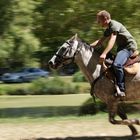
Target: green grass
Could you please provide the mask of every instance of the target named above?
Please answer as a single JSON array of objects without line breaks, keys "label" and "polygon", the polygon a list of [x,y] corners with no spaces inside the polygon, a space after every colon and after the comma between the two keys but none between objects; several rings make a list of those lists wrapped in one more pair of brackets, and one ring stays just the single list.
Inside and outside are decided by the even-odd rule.
[{"label": "green grass", "polygon": [[[8,123],[33,122],[54,121],[62,120],[69,119],[67,120],[76,119],[90,119],[88,120],[95,119],[107,119],[108,115],[107,113],[100,112],[100,114],[97,114],[93,116],[85,116],[79,117],[79,112],[80,108],[87,100],[91,99],[91,97],[88,90],[91,86],[86,82],[80,82],[78,83],[71,83],[80,85],[81,93],[87,89],[87,94],[79,94],[59,95],[38,95],[18,96],[0,96],[0,123]],[[2,88],[14,88],[29,87],[31,83],[25,83],[21,84],[0,84],[1,89]],[[140,116],[137,112],[137,114],[128,115],[133,118],[140,118]],[[65,76],[67,77],[62,77],[63,80],[71,81],[72,77],[69,77]]]},{"label": "green grass", "polygon": [[89,94],[71,94],[69,95],[38,95],[22,96],[0,96],[0,108],[8,108],[13,107],[11,108],[24,107],[33,107],[50,106],[58,106],[56,107],[63,106],[79,106],[83,103],[90,98],[91,98]]},{"label": "green grass", "polygon": [[[79,109],[83,103],[84,104],[89,98],[91,98],[89,94],[73,94],[69,95],[52,95],[26,96],[0,96],[0,123],[26,123],[31,122],[29,123],[47,122],[51,122],[55,121],[56,122],[60,120],[84,120],[82,119],[88,120],[92,120],[96,121],[96,119],[104,119],[102,120],[108,119],[108,114],[104,112],[101,112],[95,115],[93,115],[79,116]],[[129,114],[129,118],[140,118],[140,117],[139,113],[135,114]]]},{"label": "green grass", "polygon": [[18,120],[23,119],[21,120],[32,119],[37,119],[53,117],[67,116],[71,115],[78,116],[80,106],[90,98],[91,98],[89,94],[74,94],[70,95],[53,95],[31,96],[0,96],[0,122],[3,121],[5,122],[6,120],[8,121],[12,120],[11,121],[16,120],[18,123]]},{"label": "green grass", "polygon": [[10,84],[0,83],[0,88],[4,88],[2,89],[9,88],[14,89],[18,88],[29,87],[31,83],[12,83]]},{"label": "green grass", "polygon": [[63,121],[83,121],[81,120],[90,121],[103,120],[107,120],[108,118],[108,114],[106,113],[99,113],[101,114],[91,115],[79,116],[75,115],[61,116],[45,117],[26,117],[10,118],[0,118],[0,123],[16,123],[14,124],[21,123],[40,123],[38,124],[46,122],[49,123],[56,123],[61,121],[65,122]]},{"label": "green grass", "polygon": [[[72,116],[77,116],[79,112],[79,109],[84,102],[85,102],[91,97],[88,92],[89,87],[90,85],[86,82],[80,82],[78,83],[71,83],[73,84],[78,84],[81,88],[81,93],[84,93],[85,89],[87,89],[87,93],[89,94],[83,94],[63,95],[38,95],[18,96],[11,96],[1,95],[0,98],[0,122],[10,121],[14,121],[18,122],[18,120],[39,119],[60,117],[65,116],[69,116],[74,115]],[[1,83],[0,85],[0,89],[13,89],[27,88],[31,86],[31,83],[10,84],[5,84]],[[64,76],[60,77],[62,80],[70,82],[72,81],[72,76]]]}]

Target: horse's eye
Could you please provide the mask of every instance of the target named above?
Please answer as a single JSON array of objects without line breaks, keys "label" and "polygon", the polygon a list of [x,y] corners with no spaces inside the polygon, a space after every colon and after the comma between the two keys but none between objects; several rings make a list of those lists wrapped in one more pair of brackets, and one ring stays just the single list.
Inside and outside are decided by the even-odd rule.
[{"label": "horse's eye", "polygon": [[69,43],[72,44],[73,42],[73,40],[70,40]]},{"label": "horse's eye", "polygon": [[63,46],[62,51],[65,51],[66,49],[66,47],[64,47]]}]

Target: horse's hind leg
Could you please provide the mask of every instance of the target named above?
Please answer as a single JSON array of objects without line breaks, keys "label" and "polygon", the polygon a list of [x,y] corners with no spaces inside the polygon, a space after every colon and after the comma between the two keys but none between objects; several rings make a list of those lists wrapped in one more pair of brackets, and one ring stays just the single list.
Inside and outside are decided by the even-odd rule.
[{"label": "horse's hind leg", "polygon": [[[122,120],[128,119],[126,114],[122,106],[119,105],[118,108],[117,114],[119,115]],[[129,127],[131,131],[133,136],[138,134],[137,130],[136,129],[133,125],[128,125],[128,127]]]}]

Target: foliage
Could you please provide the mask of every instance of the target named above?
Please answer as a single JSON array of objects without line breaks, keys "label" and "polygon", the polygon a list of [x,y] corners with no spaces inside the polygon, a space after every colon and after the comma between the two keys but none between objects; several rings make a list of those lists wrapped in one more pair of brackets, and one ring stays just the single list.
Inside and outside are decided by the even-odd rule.
[{"label": "foliage", "polygon": [[137,0],[125,0],[121,1],[115,0],[110,1],[106,0],[102,1],[103,0],[81,0],[77,1],[73,0],[60,0],[62,1],[54,0],[29,0],[31,1],[25,0],[20,1],[18,0],[1,0],[0,3],[0,40],[0,66],[5,67],[9,66],[9,67],[14,69],[18,67],[23,67],[28,65],[41,64],[42,67],[46,67],[47,62],[52,56],[56,50],[66,39],[70,38],[73,34],[78,33],[80,37],[90,43],[102,35],[103,29],[98,26],[96,22],[96,13],[100,10],[104,9],[109,11],[111,14],[113,19],[115,19],[123,23],[130,31],[135,38],[139,47],[140,42],[139,40],[140,36],[139,23],[140,17],[139,12],[140,14],[140,2]]},{"label": "foliage", "polygon": [[75,86],[68,82],[66,82],[57,77],[51,79],[45,80],[47,79],[40,79],[33,82],[31,88],[32,90],[30,91],[34,92],[31,94],[49,94],[53,95],[60,94],[74,94],[78,92],[79,87],[77,86]]},{"label": "foliage", "polygon": [[24,86],[26,87],[22,86],[20,87],[19,85],[18,87],[6,88],[9,86],[3,87],[1,87],[0,90],[0,95],[49,95],[66,94],[74,94],[79,93],[79,88],[81,88],[77,85],[71,84],[70,82],[66,82],[63,80],[59,78],[55,77],[56,78],[48,79],[41,78],[37,80],[35,80],[29,85],[31,86]]},{"label": "foliage", "polygon": [[[1,2],[1,5],[3,5],[3,11],[0,11],[0,16],[3,12],[5,13],[4,18],[5,16],[8,17],[4,19],[7,20],[4,22],[7,22],[5,29],[1,34],[0,46],[1,50],[0,53],[1,51],[0,57],[1,55],[1,66],[8,66],[11,68],[22,67],[26,65],[28,65],[29,61],[31,64],[31,61],[34,62],[34,60],[32,56],[33,52],[37,50],[39,47],[39,41],[32,32],[33,23],[32,25],[33,19],[32,15],[35,7],[35,3],[34,0],[29,1],[25,0],[22,1],[14,0],[9,2],[7,7],[7,0],[6,2],[4,1]],[[8,8],[8,12],[7,10]]]},{"label": "foliage", "polygon": [[0,95],[25,95],[29,94],[24,92],[26,88],[27,87],[23,88],[25,87],[20,88],[18,87],[14,88],[16,87],[6,88],[9,86],[2,87],[1,85],[0,91]]},{"label": "foliage", "polygon": [[[80,93],[88,93],[90,88],[88,83],[86,82],[76,82],[72,82],[73,77],[71,76],[61,76],[57,77],[58,76],[54,77],[50,77],[47,79],[39,79],[34,81],[30,83],[25,83],[5,84],[1,84],[0,91],[0,95],[29,95],[34,94],[32,95],[44,94],[51,94],[51,93],[53,90],[53,94],[57,91],[54,91],[57,87],[57,90],[60,90],[60,88],[62,92],[60,94]],[[46,93],[47,90],[51,90],[51,92],[47,91],[49,92]],[[55,93],[55,94],[59,94],[57,93]]]},{"label": "foliage", "polygon": [[85,78],[85,77],[81,71],[77,72],[73,75],[73,82],[83,82],[87,81]]},{"label": "foliage", "polygon": [[35,26],[34,31],[38,38],[40,38],[42,45],[43,48],[47,48],[48,49],[43,49],[40,53],[39,57],[46,52],[47,56],[43,55],[44,61],[46,61],[51,57],[53,52],[67,39],[73,35],[73,34],[78,33],[80,37],[87,41],[87,42],[91,42],[98,38],[102,35],[103,29],[98,26],[96,22],[96,13],[100,10],[104,9],[109,11],[111,14],[113,19],[115,19],[121,22],[126,25],[126,26],[135,37],[139,45],[140,30],[139,32],[139,8],[138,8],[140,4],[137,0],[131,1],[133,0],[128,0],[120,1],[114,0],[110,1],[106,0],[102,1],[103,0],[86,0],[88,1],[81,0],[77,1],[73,0],[63,0],[59,1],[55,0],[50,1],[48,0],[42,0],[41,4],[37,6],[38,17]]}]

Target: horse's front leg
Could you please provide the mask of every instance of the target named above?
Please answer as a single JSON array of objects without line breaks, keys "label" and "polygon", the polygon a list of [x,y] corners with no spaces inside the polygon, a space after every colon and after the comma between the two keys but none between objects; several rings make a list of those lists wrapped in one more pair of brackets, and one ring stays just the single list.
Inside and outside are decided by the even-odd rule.
[{"label": "horse's front leg", "polygon": [[[135,128],[132,124],[137,124],[140,122],[136,122],[139,120],[129,120],[128,121],[127,116],[121,109],[119,105],[118,107],[118,102],[113,102],[108,105],[109,113],[109,121],[113,124],[115,124],[128,125],[128,126],[131,130],[132,131],[132,135],[134,135],[138,134],[137,130]],[[123,120],[115,120],[115,117],[117,113]]]},{"label": "horse's front leg", "polygon": [[[120,105],[119,104],[117,114],[119,115],[122,120],[124,120],[128,119],[126,114],[122,106]],[[137,135],[138,133],[135,127],[131,124],[132,125],[128,125],[128,127],[129,127],[131,131],[133,136]]]},{"label": "horse's front leg", "polygon": [[136,119],[127,119],[123,120],[119,121],[121,120],[116,120],[114,119],[116,114],[118,113],[118,105],[119,103],[118,102],[113,100],[114,101],[110,101],[109,105],[108,103],[109,116],[109,120],[112,124],[116,124],[131,125],[133,124],[140,125],[140,120]]},{"label": "horse's front leg", "polygon": [[123,116],[123,118],[127,118],[127,116],[126,116],[123,114],[124,115],[120,114],[121,113],[122,113],[119,108],[119,102],[116,100],[110,100],[110,102],[108,104],[109,118],[109,122],[113,124],[123,124],[123,120],[115,120],[115,116],[118,115],[118,111],[120,116],[121,115],[121,118]]},{"label": "horse's front leg", "polygon": [[118,104],[117,103],[113,103],[112,101],[112,103],[108,105],[109,115],[109,122],[113,124],[121,124],[119,121],[115,120],[115,117],[117,113],[118,108]]}]

